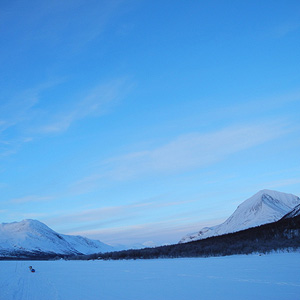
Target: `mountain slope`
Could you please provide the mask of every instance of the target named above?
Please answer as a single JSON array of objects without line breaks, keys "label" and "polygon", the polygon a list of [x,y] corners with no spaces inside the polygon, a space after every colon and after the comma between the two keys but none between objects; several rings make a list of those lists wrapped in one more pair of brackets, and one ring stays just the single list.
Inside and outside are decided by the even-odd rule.
[{"label": "mountain slope", "polygon": [[212,227],[206,227],[195,233],[189,234],[181,239],[179,243],[183,243],[220,235],[234,232],[269,223],[279,220],[288,213],[300,203],[300,198],[294,195],[270,190],[261,190],[253,196],[240,204],[234,213],[222,224]]},{"label": "mountain slope", "polygon": [[113,251],[113,247],[96,240],[92,240],[79,236],[74,236],[59,234],[54,231],[44,224],[36,220],[27,219],[20,222],[6,223],[0,224],[0,256],[16,255],[21,252],[26,253],[45,253],[69,255],[76,254],[89,254],[99,252]]},{"label": "mountain slope", "polygon": [[284,219],[298,217],[296,216],[300,216],[300,204],[298,205],[291,211],[283,217]]}]

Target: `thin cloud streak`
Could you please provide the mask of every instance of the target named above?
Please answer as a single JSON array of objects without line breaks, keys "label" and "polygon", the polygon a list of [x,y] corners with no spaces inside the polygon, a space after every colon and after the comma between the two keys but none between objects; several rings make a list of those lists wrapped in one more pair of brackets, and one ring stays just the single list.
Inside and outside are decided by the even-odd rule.
[{"label": "thin cloud streak", "polygon": [[266,182],[266,187],[272,189],[276,189],[276,188],[288,186],[293,185],[299,185],[300,183],[300,178],[286,178],[288,179],[279,180],[267,183]]},{"label": "thin cloud streak", "polygon": [[150,201],[138,202],[130,204],[116,206],[112,206],[90,209],[78,212],[68,213],[62,213],[60,216],[49,218],[45,221],[53,226],[58,227],[67,223],[72,224],[82,224],[79,226],[77,226],[77,230],[81,230],[84,228],[95,228],[104,227],[108,225],[115,227],[120,221],[129,220],[134,217],[138,218],[144,215],[149,215],[151,211],[156,211],[163,208],[180,206],[195,201],[163,201]]},{"label": "thin cloud streak", "polygon": [[[101,84],[86,92],[87,95],[80,100],[75,101],[69,109],[54,115],[49,111],[45,110],[41,111],[38,106],[42,98],[41,94],[47,90],[63,83],[66,79],[59,79],[46,82],[35,87],[21,92],[2,103],[0,107],[0,157],[9,156],[17,153],[23,144],[33,141],[38,136],[45,136],[55,133],[62,133],[68,130],[73,123],[89,117],[97,117],[109,112],[118,102],[122,100],[132,87],[133,83],[124,78],[119,78]],[[9,130],[14,130],[14,137],[4,134]]]},{"label": "thin cloud streak", "polygon": [[131,85],[126,79],[122,78],[110,82],[102,83],[97,86],[87,93],[87,95],[83,100],[79,101],[68,111],[63,112],[58,115],[54,116],[54,120],[52,120],[50,124],[42,126],[39,130],[42,134],[57,133],[64,132],[75,122],[90,116],[97,116],[101,115],[105,113],[121,99],[123,98],[130,88]]},{"label": "thin cloud streak", "polygon": [[[0,135],[1,141],[0,152],[0,156],[8,156],[17,153],[21,146],[26,143],[31,142],[34,138],[32,134],[28,134],[28,130],[31,126],[38,112],[37,107],[40,101],[41,94],[50,88],[52,88],[62,83],[65,79],[57,79],[43,83],[31,88],[15,93],[17,94],[12,95],[3,101],[0,107]],[[13,131],[14,135],[5,133],[9,131]]]},{"label": "thin cloud streak", "polygon": [[91,238],[95,238],[107,243],[113,244],[117,243],[130,244],[137,241],[142,243],[146,240],[152,240],[158,244],[163,244],[167,242],[176,243],[185,235],[190,232],[195,232],[206,226],[212,226],[220,223],[224,221],[224,219],[215,219],[204,222],[190,222],[185,218],[181,219],[170,219],[166,221],[151,222],[147,223],[142,223],[135,225],[124,226],[100,229],[86,230],[71,231],[67,234],[87,236]]},{"label": "thin cloud streak", "polygon": [[[117,0],[105,1],[92,1],[92,6],[81,0],[71,1],[60,1],[55,0],[50,2],[36,1],[28,2],[27,6],[25,7],[19,3],[12,1],[6,5],[6,11],[0,11],[0,24],[6,29],[6,33],[9,37],[8,42],[4,45],[4,53],[7,57],[11,52],[16,53],[28,51],[32,51],[33,47],[40,47],[45,52],[52,51],[55,58],[75,56],[81,53],[85,47],[103,33],[109,26],[111,21],[122,13],[122,5],[124,1]],[[12,23],[14,26],[7,26]],[[57,48],[61,50],[57,53]]]},{"label": "thin cloud streak", "polygon": [[69,185],[69,191],[74,194],[82,194],[90,192],[97,189],[108,181],[123,181],[132,180],[151,175],[166,175],[188,171],[213,165],[241,151],[246,150],[281,137],[286,134],[292,131],[286,123],[274,122],[263,124],[259,124],[230,127],[209,133],[193,133],[180,136],[169,142],[153,149],[133,152],[116,157],[109,158],[99,164],[99,171],[84,177]]},{"label": "thin cloud streak", "polygon": [[137,152],[133,152],[122,156],[109,159],[103,163],[108,173],[101,174],[115,180],[126,180],[134,178],[138,176],[152,174],[165,174],[195,169],[214,164],[236,153],[262,144],[280,137],[289,132],[285,124],[274,123],[260,124],[236,127],[230,127],[209,133],[193,133],[180,136],[168,143],[154,149]]},{"label": "thin cloud streak", "polygon": [[[258,97],[249,101],[238,103],[233,106],[228,106],[214,109],[210,117],[217,116],[219,119],[222,115],[230,118],[234,118],[237,116],[241,116],[245,118],[252,116],[262,115],[264,113],[272,111],[281,111],[288,106],[295,104],[300,102],[300,89],[295,89],[285,93],[277,94],[266,96]],[[290,114],[284,118],[290,118]]]},{"label": "thin cloud streak", "polygon": [[53,197],[45,196],[29,195],[30,196],[26,196],[18,198],[11,199],[9,202],[14,204],[29,203],[37,203],[42,202],[49,201],[53,199]]},{"label": "thin cloud streak", "polygon": [[35,109],[38,103],[40,102],[41,94],[49,89],[54,87],[64,82],[66,79],[60,78],[61,79],[52,80],[39,84],[34,87],[26,89],[27,90],[20,91],[13,95],[10,95],[8,99],[3,100],[0,109],[0,132],[7,130],[9,128],[25,121],[31,121],[34,117],[36,112]]}]

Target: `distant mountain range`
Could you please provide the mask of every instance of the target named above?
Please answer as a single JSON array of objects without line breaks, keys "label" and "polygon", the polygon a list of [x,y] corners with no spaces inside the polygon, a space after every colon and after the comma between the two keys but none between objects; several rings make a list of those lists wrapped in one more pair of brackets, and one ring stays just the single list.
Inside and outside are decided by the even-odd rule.
[{"label": "distant mountain range", "polygon": [[[300,198],[294,195],[270,190],[261,190],[250,198],[241,203],[232,215],[222,224],[211,227],[206,227],[195,233],[188,234],[181,239],[180,243],[189,242],[229,233],[237,232],[246,229],[269,223],[277,221],[287,214],[290,213],[296,214],[300,209]],[[299,207],[296,212],[292,212],[295,207]]]},{"label": "distant mountain range", "polygon": [[[31,258],[45,259],[58,257],[85,255],[91,255],[102,253],[102,258],[123,257],[131,257],[142,258],[147,256],[152,258],[159,257],[173,257],[176,252],[176,257],[187,256],[199,256],[201,252],[205,255],[212,253],[223,256],[224,246],[227,250],[226,255],[232,253],[245,253],[262,249],[265,244],[266,249],[281,249],[281,247],[300,247],[297,236],[300,240],[300,198],[294,195],[268,190],[262,190],[239,205],[235,212],[223,223],[216,226],[204,228],[198,232],[186,236],[176,245],[164,246],[139,250],[120,251],[125,254],[116,254],[106,256],[106,252],[113,252],[124,249],[125,246],[113,247],[97,240],[93,240],[80,236],[75,236],[60,234],[54,231],[44,224],[36,220],[29,219],[18,222],[0,224],[0,259],[13,258]],[[135,248],[144,248],[141,244]],[[274,247],[274,241],[278,244]]]},{"label": "distant mountain range", "polygon": [[97,240],[93,240],[80,236],[63,235],[54,231],[44,224],[36,220],[27,219],[20,222],[6,223],[0,224],[0,257],[32,257],[64,255],[71,255],[90,254],[92,253],[114,251],[114,248]]}]

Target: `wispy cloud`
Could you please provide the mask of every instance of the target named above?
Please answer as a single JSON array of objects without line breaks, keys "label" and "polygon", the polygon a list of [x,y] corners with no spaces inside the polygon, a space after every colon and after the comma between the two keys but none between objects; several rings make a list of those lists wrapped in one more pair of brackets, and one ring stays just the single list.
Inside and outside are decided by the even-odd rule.
[{"label": "wispy cloud", "polygon": [[85,118],[89,116],[98,116],[105,113],[119,101],[123,97],[124,97],[133,84],[124,78],[120,78],[112,81],[100,84],[91,90],[87,92],[87,95],[81,100],[76,101],[76,100],[72,102],[72,107],[70,107],[68,111],[64,111],[55,115],[49,124],[42,126],[39,130],[40,132],[45,134],[50,133],[57,133],[65,131],[75,122]]},{"label": "wispy cloud", "polygon": [[272,188],[270,189],[276,188],[288,186],[295,185],[299,185],[300,183],[300,178],[285,178],[287,179],[278,180],[270,182],[269,182],[265,184],[267,188]]},{"label": "wispy cloud", "polygon": [[[21,75],[24,70],[22,57],[32,56],[32,52],[43,53],[47,59],[47,63],[40,58],[34,59],[35,67],[40,66],[39,73],[42,79],[49,75],[49,70],[53,68],[57,71],[57,62],[68,60],[77,56],[85,50],[87,45],[108,29],[112,20],[124,12],[126,2],[122,0],[102,1],[93,1],[89,5],[82,0],[70,1],[63,1],[55,0],[50,3],[32,1],[25,7],[16,2],[9,2],[0,12],[0,22],[1,28],[5,28],[1,33],[6,42],[1,49],[1,61],[12,61],[14,70],[24,79],[20,85],[25,84],[28,73]],[[18,91],[18,85],[13,82],[15,94],[11,93],[11,88],[6,89],[4,84],[0,94],[0,142],[8,142],[4,147],[0,147],[0,155],[7,156],[17,152],[25,139],[34,137],[38,134],[43,134],[66,131],[74,122],[94,113],[102,112],[108,105],[105,101],[112,103],[109,98],[117,99],[116,90],[121,81],[119,80],[100,85],[87,93],[86,97],[81,103],[79,99],[74,99],[72,104],[77,104],[77,107],[70,107],[68,111],[61,111],[61,113],[46,111],[45,105],[39,105],[43,96],[43,92],[47,91],[47,105],[56,102],[57,94],[47,90],[58,83],[49,82],[34,85],[32,77],[25,90]],[[61,99],[62,103],[66,103],[65,99]],[[98,100],[101,93],[102,101]],[[100,104],[101,108],[96,106]]]},{"label": "wispy cloud", "polygon": [[6,129],[19,123],[27,120],[31,120],[35,113],[35,108],[40,101],[41,94],[49,89],[54,87],[64,82],[66,78],[57,78],[57,79],[46,81],[29,88],[19,91],[9,95],[1,95],[2,100],[0,104],[0,131],[6,130]]},{"label": "wispy cloud", "polygon": [[103,227],[102,228],[109,226],[115,227],[121,222],[126,221],[127,223],[134,218],[139,218],[150,214],[151,210],[156,212],[160,209],[171,207],[177,207],[184,205],[192,201],[167,201],[162,199],[158,200],[154,200],[148,199],[148,200],[127,204],[113,206],[109,206],[97,208],[82,210],[71,213],[67,212],[63,212],[59,215],[54,217],[49,218],[46,220],[47,224],[58,227],[67,224],[76,224],[76,228],[73,227],[72,231],[76,230],[80,230]]},{"label": "wispy cloud", "polygon": [[63,79],[57,79],[48,81],[31,88],[11,94],[7,96],[1,95],[2,100],[0,104],[0,156],[7,156],[16,153],[23,144],[32,141],[33,137],[25,131],[30,125],[36,116],[38,111],[36,107],[39,103],[41,95],[44,91],[57,85],[63,82]]},{"label": "wispy cloud", "polygon": [[33,89],[29,89],[21,92],[16,95],[14,95],[8,100],[4,100],[0,105],[0,133],[30,118],[32,109],[38,102],[38,96],[42,88],[38,87]]},{"label": "wispy cloud", "polygon": [[83,50],[84,47],[104,32],[114,18],[122,13],[122,5],[125,1],[120,0],[102,1],[92,1],[88,3],[82,0],[70,1],[64,1],[54,0],[50,2],[34,1],[28,2],[26,8],[17,2],[9,2],[0,12],[0,23],[9,37],[8,42],[4,44],[5,53],[23,51],[30,51],[35,47],[41,47],[45,52],[52,51],[57,55],[57,48],[61,49],[58,54],[64,57],[74,55]]},{"label": "wispy cloud", "polygon": [[[282,112],[287,106],[291,106],[291,107],[300,102],[300,89],[296,89],[285,93],[279,94],[267,95],[257,97],[248,101],[244,101],[236,104],[232,106],[228,106],[219,108],[214,108],[213,112],[214,116],[220,117],[221,115],[226,116],[232,117],[241,116],[245,118],[249,117],[249,116],[253,117],[261,115],[271,111],[274,112],[278,111]],[[290,118],[291,112],[290,110],[286,116],[284,114],[280,117]]]},{"label": "wispy cloud", "polygon": [[42,202],[49,201],[53,199],[53,197],[47,196],[46,196],[28,195],[23,197],[11,199],[9,202],[13,204],[29,203],[38,202]]},{"label": "wispy cloud", "polygon": [[66,79],[62,78],[43,83],[12,96],[8,99],[0,103],[0,156],[8,156],[17,152],[23,144],[33,141],[38,136],[44,136],[54,133],[61,133],[67,131],[74,122],[90,117],[97,117],[110,111],[129,91],[134,84],[125,78],[121,78],[98,84],[96,87],[86,91],[86,95],[74,100],[70,102],[70,106],[59,111],[54,111],[39,108],[39,104],[43,99],[43,94],[52,88],[64,83]]},{"label": "wispy cloud", "polygon": [[129,153],[125,155],[109,159],[102,164],[107,171],[101,175],[117,180],[124,180],[151,173],[153,174],[178,172],[202,167],[213,164],[224,159],[233,154],[259,145],[277,138],[288,132],[285,124],[281,124],[274,122],[269,123],[230,127],[208,133],[193,133],[180,136],[170,142],[152,149]]},{"label": "wispy cloud", "polygon": [[178,219],[171,218],[167,220],[146,223],[145,222],[134,225],[127,225],[123,226],[106,228],[86,230],[69,231],[68,234],[87,236],[91,238],[95,238],[111,244],[121,243],[122,244],[130,244],[134,242],[144,243],[146,241],[151,240],[158,244],[163,244],[167,242],[176,243],[185,235],[191,232],[195,232],[206,226],[211,226],[222,223],[225,219],[218,219],[202,222],[189,221],[186,218]]},{"label": "wispy cloud", "polygon": [[39,219],[44,217],[48,214],[46,213],[24,213],[23,215],[22,213],[22,218],[27,219]]},{"label": "wispy cloud", "polygon": [[288,22],[283,24],[282,24],[274,28],[274,36],[277,38],[282,38],[286,36],[291,33],[300,29],[300,23],[298,22]]}]

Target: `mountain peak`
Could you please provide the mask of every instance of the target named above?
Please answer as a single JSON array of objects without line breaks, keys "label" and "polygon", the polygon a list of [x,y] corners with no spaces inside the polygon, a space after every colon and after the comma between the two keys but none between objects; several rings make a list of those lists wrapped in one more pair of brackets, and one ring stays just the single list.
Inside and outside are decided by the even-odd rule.
[{"label": "mountain peak", "polygon": [[276,191],[267,189],[263,189],[258,192],[256,193],[261,195],[264,194],[270,194],[278,192]]},{"label": "mountain peak", "polygon": [[19,222],[14,222],[20,225],[21,226],[40,227],[42,227],[46,228],[44,227],[51,229],[48,226],[41,222],[37,220],[33,219],[25,219]]},{"label": "mountain peak", "polygon": [[45,225],[45,224],[35,219],[24,219],[20,222],[18,223],[36,224],[41,224]]},{"label": "mountain peak", "polygon": [[57,233],[40,221],[31,219],[26,219],[19,222],[5,223],[0,224],[0,256],[9,253],[17,253],[23,251],[30,253],[42,253],[40,252],[56,254],[88,254],[100,252],[112,251],[113,247],[96,240],[93,240],[79,236],[71,236]]},{"label": "mountain peak", "polygon": [[300,198],[294,195],[265,189],[258,192],[254,195],[240,204],[233,214],[222,224],[211,227],[204,228],[198,232],[183,237],[179,242],[185,242],[202,239],[209,237],[238,231],[272,222],[277,221],[292,210],[296,206],[300,204]]},{"label": "mountain peak", "polygon": [[33,235],[35,234],[42,235],[46,233],[51,233],[51,235],[54,231],[48,227],[48,226],[41,222],[37,220],[29,219],[25,219],[19,222],[5,223],[0,224],[0,228],[2,233],[5,232],[10,232],[16,236],[17,237],[21,237],[21,236],[25,237],[29,233]]},{"label": "mountain peak", "polygon": [[267,189],[262,189],[253,196],[254,198],[257,194],[257,196],[268,195],[272,196],[273,198],[280,197],[284,197],[295,196],[292,194],[286,193],[273,190]]}]

